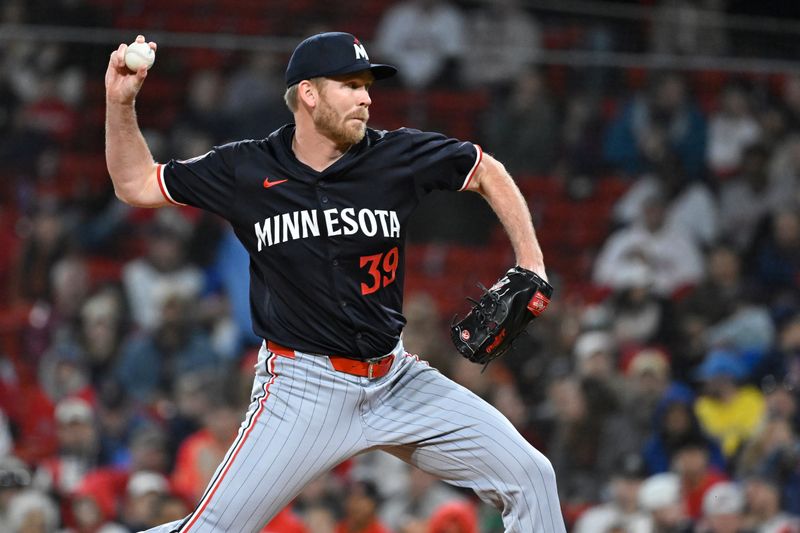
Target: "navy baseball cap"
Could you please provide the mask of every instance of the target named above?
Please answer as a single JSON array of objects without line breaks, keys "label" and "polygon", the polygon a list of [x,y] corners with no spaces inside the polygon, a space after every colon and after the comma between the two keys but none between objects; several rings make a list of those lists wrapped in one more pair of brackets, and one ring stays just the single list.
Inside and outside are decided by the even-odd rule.
[{"label": "navy baseball cap", "polygon": [[305,79],[310,79],[316,77],[328,77],[367,70],[371,71],[376,80],[392,77],[398,70],[392,65],[370,63],[366,50],[357,38],[348,33],[340,32],[327,32],[311,36],[300,43],[295,49],[289,61],[285,76],[287,88]]}]

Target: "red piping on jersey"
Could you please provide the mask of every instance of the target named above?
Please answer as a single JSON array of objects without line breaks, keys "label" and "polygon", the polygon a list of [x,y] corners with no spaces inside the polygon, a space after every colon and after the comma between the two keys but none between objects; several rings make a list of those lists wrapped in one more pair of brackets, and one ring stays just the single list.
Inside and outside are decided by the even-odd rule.
[{"label": "red piping on jersey", "polygon": [[179,530],[180,533],[187,533],[197,521],[204,511],[213,497],[242,447],[244,443],[257,423],[259,417],[264,410],[266,400],[270,397],[269,388],[274,382],[277,375],[274,371],[274,365],[278,355],[279,354],[275,354],[267,360],[267,367],[272,377],[264,386],[264,395],[259,402],[259,407],[252,417],[249,425],[245,428],[239,441],[232,450],[232,452],[226,460],[219,476],[208,489],[206,494],[193,514],[194,515],[188,523]]},{"label": "red piping on jersey", "polygon": [[171,197],[166,189],[166,186],[164,182],[163,170],[164,164],[157,164],[157,181],[162,194],[167,201],[174,205],[181,206],[185,205],[178,202],[171,198]]},{"label": "red piping on jersey", "polygon": [[464,184],[460,190],[466,190],[475,174],[482,160],[483,151],[480,145],[474,144],[478,152],[476,162],[470,172],[466,179]]}]

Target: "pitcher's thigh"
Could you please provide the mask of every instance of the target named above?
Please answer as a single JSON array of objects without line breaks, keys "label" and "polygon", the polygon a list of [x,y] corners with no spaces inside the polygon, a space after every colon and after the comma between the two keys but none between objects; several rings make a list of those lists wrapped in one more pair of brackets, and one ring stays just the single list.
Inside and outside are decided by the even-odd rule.
[{"label": "pitcher's thigh", "polygon": [[389,402],[375,411],[385,418],[387,434],[393,434],[398,445],[385,449],[422,469],[455,485],[473,489],[480,497],[501,510],[507,532],[562,532],[564,528],[557,492],[555,474],[550,461],[524,439],[508,420],[495,408],[467,389],[455,383],[433,369],[419,371],[414,379],[398,389]]}]

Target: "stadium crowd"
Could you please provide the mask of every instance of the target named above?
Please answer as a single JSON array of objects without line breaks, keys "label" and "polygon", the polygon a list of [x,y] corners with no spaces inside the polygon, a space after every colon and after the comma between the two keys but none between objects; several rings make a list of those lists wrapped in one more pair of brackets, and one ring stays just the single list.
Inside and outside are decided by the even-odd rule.
[{"label": "stadium crowd", "polygon": [[[365,11],[358,26],[374,57],[399,65],[400,80],[374,88],[373,128],[405,126],[469,135],[508,166],[529,199],[558,296],[514,351],[483,372],[453,351],[446,334],[452,302],[407,283],[405,347],[494,404],[554,463],[567,527],[579,533],[712,532],[800,533],[800,76],[672,71],[536,65],[550,47],[690,54],[756,53],[752,41],[733,39],[719,23],[706,28],[694,16],[706,9],[723,21],[725,0],[643,2],[659,10],[658,21],[632,36],[588,20],[553,31],[519,1],[456,4],[442,0],[402,0]],[[104,168],[102,71],[113,46],[41,44],[21,39],[6,41],[0,57],[0,532],[99,533],[137,531],[190,513],[236,434],[248,400],[258,345],[249,325],[245,252],[218,218],[188,209],[136,210],[116,201]],[[192,157],[228,140],[263,136],[291,118],[282,101],[285,53],[194,50],[173,54],[164,46],[137,104],[146,136],[157,160]],[[350,460],[314,482],[262,531],[277,533],[495,533],[503,529],[497,512],[464,493],[385,454],[371,453]],[[408,256],[425,275],[459,295],[476,257],[497,256],[496,221],[449,195],[420,207],[420,227],[411,232]],[[119,27],[142,17],[149,3],[108,0],[8,1],[0,8],[0,23]],[[564,227],[547,221],[577,218],[585,213],[581,256],[561,246]],[[301,28],[287,23],[279,34],[297,38],[344,22],[323,10]],[[179,2],[143,27],[165,30],[189,3]],[[456,131],[440,111],[448,99],[469,104],[456,110],[467,117]],[[224,30],[244,32],[259,20],[231,9]],[[465,245],[473,261],[449,271],[450,257]],[[193,4],[199,30],[215,2]],[[299,2],[292,16],[321,9],[321,2]],[[548,192],[558,191],[561,212],[550,217]],[[610,182],[619,194],[602,196]]]}]

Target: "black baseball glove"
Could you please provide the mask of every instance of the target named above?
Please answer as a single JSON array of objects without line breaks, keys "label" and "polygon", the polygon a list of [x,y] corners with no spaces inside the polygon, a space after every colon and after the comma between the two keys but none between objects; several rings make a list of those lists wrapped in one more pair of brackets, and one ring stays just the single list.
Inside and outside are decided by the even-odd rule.
[{"label": "black baseball glove", "polygon": [[510,347],[514,340],[534,318],[538,317],[546,308],[554,291],[550,284],[535,273],[520,267],[513,267],[489,289],[484,288],[484,294],[479,301],[467,298],[474,304],[472,310],[461,320],[451,324],[451,338],[457,350],[470,361],[485,365],[504,354]]}]

